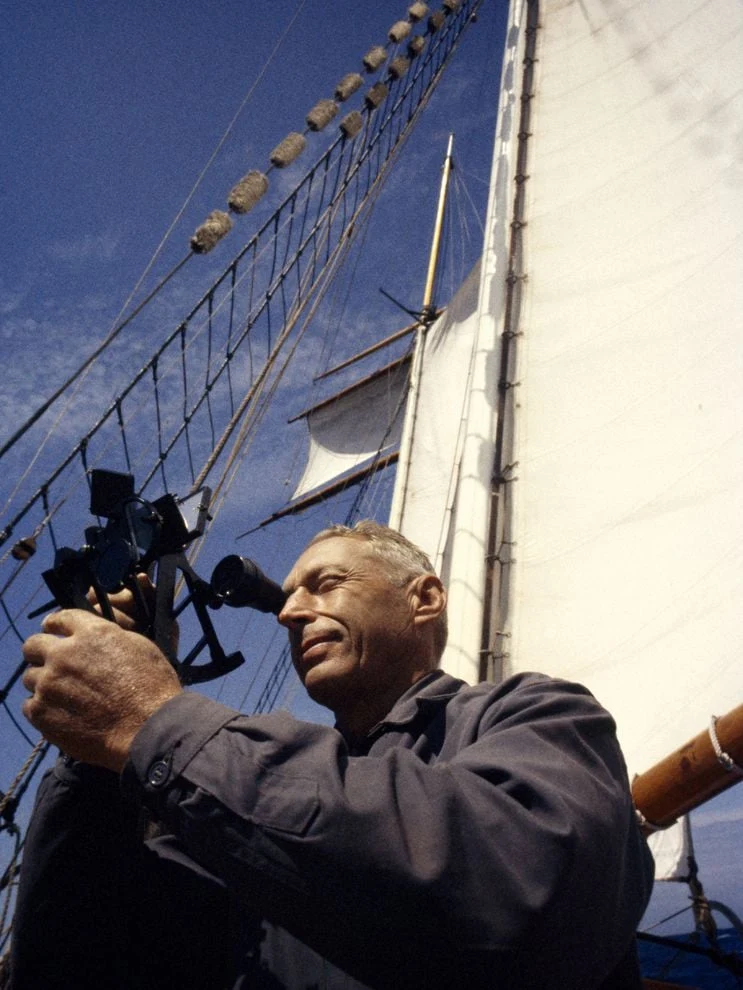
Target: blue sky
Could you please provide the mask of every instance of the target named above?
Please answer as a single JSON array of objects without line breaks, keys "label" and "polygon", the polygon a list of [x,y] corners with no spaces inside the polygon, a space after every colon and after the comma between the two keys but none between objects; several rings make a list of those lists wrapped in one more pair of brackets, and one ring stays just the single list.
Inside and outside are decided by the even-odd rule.
[{"label": "blue sky", "polygon": [[[185,253],[191,233],[211,209],[223,209],[228,190],[248,168],[264,168],[270,151],[289,130],[302,130],[304,115],[318,98],[330,95],[339,77],[358,68],[360,57],[407,9],[396,0],[344,0],[343,4],[281,0],[127,3],[85,0],[63,5],[47,1],[31,6],[5,5],[0,16],[0,50],[4,67],[0,106],[4,144],[0,204],[4,236],[0,240],[0,336],[6,357],[0,401],[0,437],[4,437],[75,367],[106,334],[253,84],[256,88],[207,175],[185,207],[153,271],[162,273]],[[381,322],[392,332],[401,315],[378,295],[380,285],[407,305],[418,306],[425,264],[412,249],[414,242],[428,239],[440,165],[449,129],[455,129],[457,166],[463,187],[458,277],[476,256],[480,235],[473,215],[464,221],[469,196],[483,214],[496,100],[503,17],[489,1],[450,69],[450,86],[434,97],[422,131],[406,150],[404,172],[393,180],[406,205],[377,219],[386,247],[364,285],[355,284],[354,320],[365,333]],[[739,787],[695,814],[697,849],[709,895],[727,902],[743,915],[741,886],[730,870],[739,843],[743,798]],[[191,304],[205,275],[225,263],[254,229],[247,217],[190,281],[177,288],[178,303]],[[249,551],[274,565],[273,576],[280,578],[290,562],[273,553],[270,536],[260,535]],[[239,521],[235,517],[215,532],[213,560],[237,549],[229,540]],[[134,336],[122,362],[139,363],[153,342]],[[97,397],[111,394],[111,369],[92,377]],[[656,914],[665,912],[667,902],[683,905],[683,893],[660,893]],[[261,81],[258,75],[287,27],[288,35]],[[315,529],[325,521],[318,512],[302,525]],[[9,738],[2,751],[16,750]]]}]

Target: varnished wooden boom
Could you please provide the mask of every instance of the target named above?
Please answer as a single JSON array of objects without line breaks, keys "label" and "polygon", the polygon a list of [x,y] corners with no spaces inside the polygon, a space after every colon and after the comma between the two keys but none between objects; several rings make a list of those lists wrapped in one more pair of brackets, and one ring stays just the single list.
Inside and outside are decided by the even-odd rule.
[{"label": "varnished wooden boom", "polygon": [[[634,779],[632,789],[635,805],[648,823],[647,833],[671,825],[677,818],[742,780],[743,773],[735,768],[727,770],[718,758],[708,731],[703,731],[668,757]],[[743,704],[716,720],[716,735],[722,752],[732,759],[738,768],[743,768]]]}]

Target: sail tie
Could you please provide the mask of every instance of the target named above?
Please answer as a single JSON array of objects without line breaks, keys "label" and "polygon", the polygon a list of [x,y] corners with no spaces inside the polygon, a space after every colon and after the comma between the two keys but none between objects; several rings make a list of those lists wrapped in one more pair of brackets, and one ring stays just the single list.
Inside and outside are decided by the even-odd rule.
[{"label": "sail tie", "polygon": [[666,830],[677,824],[678,819],[662,824],[655,823],[646,818],[642,811],[635,804],[635,814],[636,820],[642,832],[647,835]]},{"label": "sail tie", "polygon": [[717,759],[723,768],[728,772],[735,772],[743,777],[743,768],[737,764],[733,758],[722,749],[717,736],[716,725],[719,717],[713,715],[710,720],[710,724],[708,729],[709,737]]}]

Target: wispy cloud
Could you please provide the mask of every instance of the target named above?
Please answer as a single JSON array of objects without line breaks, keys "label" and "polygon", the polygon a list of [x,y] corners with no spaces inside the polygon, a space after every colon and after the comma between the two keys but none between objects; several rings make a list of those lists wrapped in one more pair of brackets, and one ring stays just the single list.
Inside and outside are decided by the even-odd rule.
[{"label": "wispy cloud", "polygon": [[109,232],[102,232],[95,234],[87,233],[77,237],[52,241],[47,247],[48,254],[56,261],[77,263],[81,262],[100,261],[109,262],[116,259],[120,241],[118,237]]},{"label": "wispy cloud", "polygon": [[735,808],[711,809],[705,812],[704,810],[695,812],[693,819],[694,830],[724,824],[743,822],[743,803],[741,807]]}]

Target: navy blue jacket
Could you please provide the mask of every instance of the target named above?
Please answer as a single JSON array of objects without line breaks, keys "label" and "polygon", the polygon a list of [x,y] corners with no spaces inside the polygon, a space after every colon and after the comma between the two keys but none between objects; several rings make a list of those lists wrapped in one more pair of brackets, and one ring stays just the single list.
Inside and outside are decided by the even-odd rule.
[{"label": "navy blue jacket", "polygon": [[[437,670],[411,688],[355,752],[333,728],[303,723],[284,713],[247,717],[196,694],[184,693],[165,704],[139,732],[123,776],[62,761],[43,783],[26,846],[13,947],[13,990],[101,985],[114,990],[142,988],[394,988],[400,990],[459,988],[638,988],[633,935],[651,891],[652,861],[636,825],[613,720],[583,687],[537,675],[519,675],[501,684],[470,687]],[[143,817],[159,822],[155,837]]]}]

